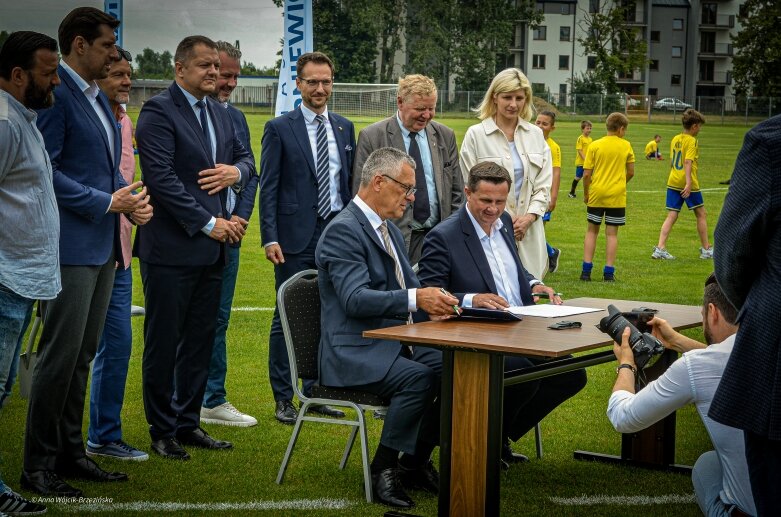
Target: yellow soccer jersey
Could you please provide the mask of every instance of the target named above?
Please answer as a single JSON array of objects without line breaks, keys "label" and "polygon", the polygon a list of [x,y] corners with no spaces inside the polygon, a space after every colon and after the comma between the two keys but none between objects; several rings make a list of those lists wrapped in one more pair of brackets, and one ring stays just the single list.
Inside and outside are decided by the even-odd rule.
[{"label": "yellow soccer jersey", "polygon": [[552,167],[561,167],[561,150],[559,145],[549,137],[545,140],[549,146],[551,150],[552,162]]},{"label": "yellow soccer jersey", "polygon": [[644,155],[647,156],[653,153],[655,154],[658,150],[658,145],[655,139],[649,142],[645,147],[644,151]]},{"label": "yellow soccer jersey", "polygon": [[581,134],[578,138],[576,144],[576,151],[575,166],[582,166],[584,163],[584,161],[577,152],[578,150],[582,151],[584,156],[585,156],[590,145],[594,141],[589,135],[588,137]]},{"label": "yellow soccer jersey", "polygon": [[691,191],[700,191],[697,174],[698,166],[699,149],[697,139],[690,135],[682,133],[673,138],[671,142],[671,168],[667,184],[667,186],[676,190],[683,190],[686,185],[686,180],[684,166],[685,160],[691,160],[691,176],[692,180]]},{"label": "yellow soccer jersey", "polygon": [[587,205],[591,207],[620,208],[626,207],[626,165],[635,162],[635,156],[629,141],[614,135],[608,135],[597,140],[589,146],[583,167],[587,170],[592,170],[591,181],[589,191],[589,199]]}]

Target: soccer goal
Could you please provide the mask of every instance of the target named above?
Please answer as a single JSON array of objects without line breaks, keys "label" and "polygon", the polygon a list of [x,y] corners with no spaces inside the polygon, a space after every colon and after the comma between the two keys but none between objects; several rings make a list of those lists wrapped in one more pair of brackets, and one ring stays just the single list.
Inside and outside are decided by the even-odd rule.
[{"label": "soccer goal", "polygon": [[328,104],[329,110],[347,116],[356,116],[376,118],[388,117],[397,111],[396,100],[397,84],[368,84],[334,83],[333,92]]}]

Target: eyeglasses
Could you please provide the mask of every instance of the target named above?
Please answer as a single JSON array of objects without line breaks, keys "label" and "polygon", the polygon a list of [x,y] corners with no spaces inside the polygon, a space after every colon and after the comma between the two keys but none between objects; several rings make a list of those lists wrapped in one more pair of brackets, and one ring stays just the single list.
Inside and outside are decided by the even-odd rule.
[{"label": "eyeglasses", "polygon": [[330,79],[321,80],[309,79],[305,79],[301,78],[300,80],[308,86],[312,88],[315,88],[321,85],[325,88],[327,88],[333,85],[333,81]]},{"label": "eyeglasses", "polygon": [[415,186],[411,186],[401,182],[397,180],[386,174],[382,174],[385,178],[389,179],[394,182],[406,189],[405,197],[409,197],[410,195],[414,195],[418,190]]},{"label": "eyeglasses", "polygon": [[129,51],[126,50],[117,45],[115,45],[116,49],[119,54],[120,58],[120,60],[123,59],[127,60],[128,62],[132,62],[132,56]]}]

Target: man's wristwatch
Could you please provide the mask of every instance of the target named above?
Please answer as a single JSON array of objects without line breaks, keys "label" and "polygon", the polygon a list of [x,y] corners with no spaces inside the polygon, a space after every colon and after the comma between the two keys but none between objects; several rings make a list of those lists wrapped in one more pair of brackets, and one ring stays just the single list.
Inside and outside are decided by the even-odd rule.
[{"label": "man's wristwatch", "polygon": [[616,374],[618,374],[619,373],[621,369],[630,369],[635,376],[637,375],[637,370],[635,366],[630,364],[624,363],[619,365],[616,369]]}]

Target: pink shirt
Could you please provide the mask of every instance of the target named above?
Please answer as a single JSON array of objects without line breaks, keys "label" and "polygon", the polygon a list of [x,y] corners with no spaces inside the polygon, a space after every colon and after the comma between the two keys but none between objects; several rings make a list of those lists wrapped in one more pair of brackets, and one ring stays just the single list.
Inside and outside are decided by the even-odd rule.
[{"label": "pink shirt", "polygon": [[[135,163],[133,143],[133,132],[132,121],[127,115],[123,107],[119,105],[119,122],[121,126],[121,138],[122,144],[121,155],[121,159],[119,167],[120,173],[128,184],[133,183],[135,174]],[[130,267],[132,258],[131,235],[132,231],[132,224],[124,214],[119,214],[120,218],[120,239],[123,259],[126,269]]]}]

